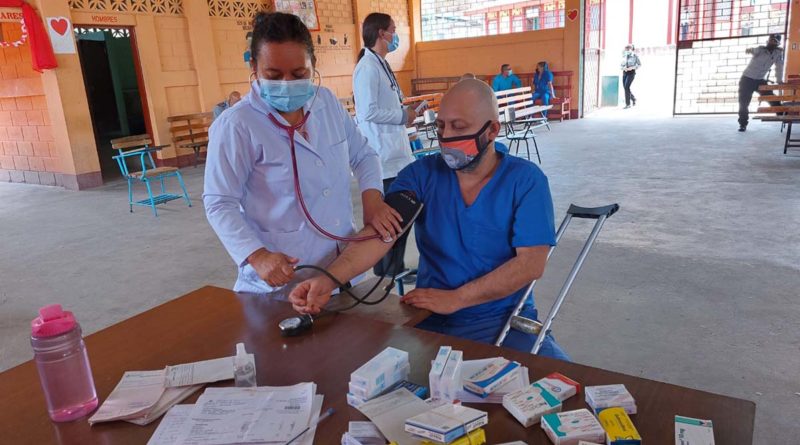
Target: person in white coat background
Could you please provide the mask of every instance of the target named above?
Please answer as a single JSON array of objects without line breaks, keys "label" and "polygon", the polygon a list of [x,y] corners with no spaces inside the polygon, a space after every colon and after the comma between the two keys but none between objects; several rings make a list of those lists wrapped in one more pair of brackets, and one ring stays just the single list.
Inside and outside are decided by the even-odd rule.
[{"label": "person in white coat background", "polygon": [[398,214],[383,202],[379,159],[333,93],[324,87],[315,87],[312,81],[315,61],[313,42],[309,31],[297,16],[281,13],[259,13],[253,21],[251,90],[241,103],[222,114],[211,127],[203,197],[208,221],[238,267],[238,277],[233,290],[286,297],[293,284],[316,273],[308,270],[295,271],[295,265],[304,264],[327,267],[355,231],[350,189],[351,170],[357,180],[362,196],[365,224],[370,224],[387,240],[400,230]]},{"label": "person in white coat background", "polygon": [[[365,19],[362,26],[362,35],[364,47],[360,52],[353,76],[353,87],[356,118],[359,128],[379,155],[381,163],[384,190],[388,190],[400,170],[414,161],[405,127],[412,125],[417,115],[413,107],[403,105],[404,97],[393,71],[385,58],[388,53],[397,49],[399,45],[399,36],[396,32],[396,26],[391,16],[381,13],[371,13]],[[403,259],[407,235],[397,242],[394,248],[373,270],[376,275],[399,273],[404,269]]]}]

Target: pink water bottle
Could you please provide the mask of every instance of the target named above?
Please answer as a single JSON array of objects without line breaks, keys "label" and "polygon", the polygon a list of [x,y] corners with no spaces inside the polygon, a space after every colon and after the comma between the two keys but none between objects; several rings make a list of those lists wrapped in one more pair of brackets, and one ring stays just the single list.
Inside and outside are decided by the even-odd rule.
[{"label": "pink water bottle", "polygon": [[98,403],[91,370],[80,326],[77,322],[72,312],[62,310],[61,305],[55,304],[40,308],[38,317],[31,322],[31,342],[34,352],[34,356],[51,419],[57,422],[64,422],[74,420],[89,414],[97,407]]}]

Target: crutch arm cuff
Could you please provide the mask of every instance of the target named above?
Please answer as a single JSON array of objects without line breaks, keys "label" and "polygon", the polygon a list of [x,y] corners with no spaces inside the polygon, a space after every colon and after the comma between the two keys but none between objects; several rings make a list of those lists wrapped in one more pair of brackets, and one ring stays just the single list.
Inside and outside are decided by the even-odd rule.
[{"label": "crutch arm cuff", "polygon": [[619,210],[619,205],[615,203],[610,205],[599,207],[590,208],[582,207],[571,204],[567,212],[570,216],[578,218],[597,219],[602,216],[609,217],[611,216]]}]

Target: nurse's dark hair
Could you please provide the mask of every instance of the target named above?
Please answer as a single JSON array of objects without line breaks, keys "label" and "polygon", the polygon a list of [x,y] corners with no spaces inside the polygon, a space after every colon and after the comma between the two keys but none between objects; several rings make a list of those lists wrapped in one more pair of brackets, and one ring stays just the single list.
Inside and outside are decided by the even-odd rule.
[{"label": "nurse's dark hair", "polygon": [[379,31],[388,29],[391,25],[392,19],[390,15],[382,13],[370,13],[364,20],[362,27],[362,37],[364,45],[358,56],[359,61],[364,55],[367,48],[372,48],[376,43],[379,36]]},{"label": "nurse's dark hair", "polygon": [[277,43],[294,42],[304,45],[313,65],[317,64],[312,37],[306,25],[302,22],[300,18],[292,14],[277,12],[259,12],[253,19],[253,25],[251,45],[251,52],[253,60],[257,59],[258,52],[263,43]]}]

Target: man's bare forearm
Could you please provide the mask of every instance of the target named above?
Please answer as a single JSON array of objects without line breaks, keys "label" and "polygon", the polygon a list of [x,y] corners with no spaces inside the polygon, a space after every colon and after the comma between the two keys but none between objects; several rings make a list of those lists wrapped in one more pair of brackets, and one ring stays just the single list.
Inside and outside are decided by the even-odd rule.
[{"label": "man's bare forearm", "polygon": [[543,274],[549,246],[538,246],[519,249],[517,256],[509,260],[491,272],[460,287],[457,293],[464,307],[473,306],[506,297],[526,286],[534,280],[539,278]]},{"label": "man's bare forearm", "polygon": [[[342,282],[346,282],[364,272],[377,263],[391,248],[394,244],[394,242],[387,243],[379,239],[372,239],[372,240],[352,242],[346,247],[342,253],[327,269],[332,275]],[[357,236],[367,236],[376,234],[376,232],[372,227],[368,226],[359,232]]]}]

